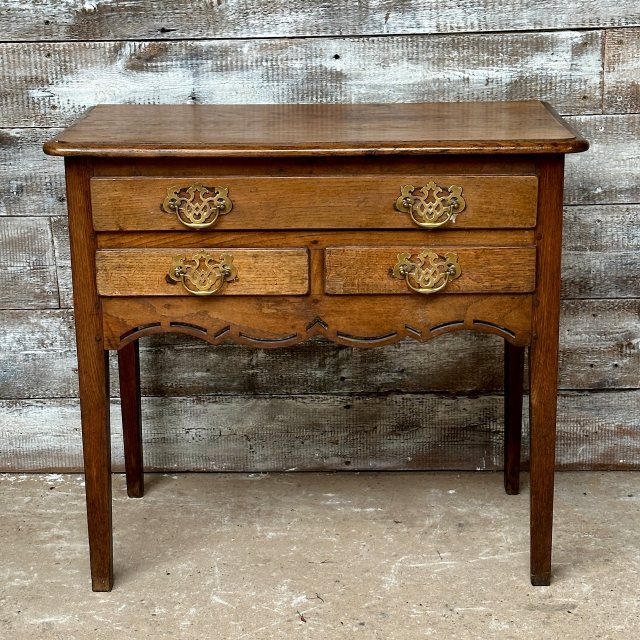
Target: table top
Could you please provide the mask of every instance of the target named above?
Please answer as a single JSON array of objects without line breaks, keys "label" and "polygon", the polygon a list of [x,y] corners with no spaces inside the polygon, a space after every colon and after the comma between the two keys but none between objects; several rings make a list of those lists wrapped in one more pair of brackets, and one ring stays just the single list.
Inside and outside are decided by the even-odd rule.
[{"label": "table top", "polygon": [[194,157],[348,155],[507,153],[568,153],[588,149],[588,143],[565,122],[546,103],[538,101],[518,102],[406,103],[398,104],[292,104],[270,105],[97,105],[81,120],[44,145],[45,152],[51,155],[72,156],[135,157],[186,156]]}]

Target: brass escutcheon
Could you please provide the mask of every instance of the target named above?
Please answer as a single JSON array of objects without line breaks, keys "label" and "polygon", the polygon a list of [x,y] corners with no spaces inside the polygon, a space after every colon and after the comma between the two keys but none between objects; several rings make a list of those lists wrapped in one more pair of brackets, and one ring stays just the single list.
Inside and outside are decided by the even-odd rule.
[{"label": "brass escutcheon", "polygon": [[180,255],[172,257],[172,264],[166,276],[166,280],[171,284],[181,283],[188,293],[197,296],[209,296],[220,292],[225,282],[231,282],[237,278],[237,270],[233,262],[233,255],[227,253],[218,258],[205,252],[199,252],[191,255]]},{"label": "brass escutcheon", "polygon": [[228,188],[219,186],[210,187],[199,184],[193,184],[187,187],[171,187],[167,189],[167,195],[162,204],[162,210],[168,213],[173,213],[182,224],[191,228],[206,228],[212,226],[217,220],[220,215],[225,215],[231,211],[233,204],[228,195]]},{"label": "brass escutcheon", "polygon": [[461,274],[461,268],[458,262],[458,256],[454,253],[448,253],[443,257],[431,250],[425,249],[417,255],[415,260],[411,259],[412,253],[402,253],[398,254],[396,263],[392,271],[392,276],[396,278],[405,278],[409,288],[417,293],[430,294],[443,290],[450,281],[458,278]]},{"label": "brass escutcheon", "polygon": [[415,224],[424,228],[433,228],[455,222],[456,216],[465,209],[466,203],[462,196],[462,186],[456,185],[449,186],[445,194],[445,188],[437,185],[433,180],[418,188],[412,185],[405,185],[401,187],[401,194],[397,199],[395,203],[396,210],[403,213],[408,213]]}]

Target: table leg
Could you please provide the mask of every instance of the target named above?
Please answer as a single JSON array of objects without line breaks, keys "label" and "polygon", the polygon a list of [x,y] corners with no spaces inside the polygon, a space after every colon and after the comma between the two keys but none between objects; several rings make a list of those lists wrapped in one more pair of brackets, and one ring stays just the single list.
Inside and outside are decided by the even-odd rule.
[{"label": "table leg", "polygon": [[549,585],[551,577],[551,563],[555,457],[560,289],[562,194],[564,158],[560,156],[540,160],[538,169],[539,187],[538,223],[536,228],[537,256],[537,280],[533,303],[532,336],[529,361],[530,391],[530,437],[531,563],[531,584],[536,585]]},{"label": "table leg", "polygon": [[517,495],[519,491],[519,485],[521,450],[522,420],[524,369],[524,347],[515,346],[505,340],[504,363],[504,391],[505,395],[504,416],[504,485],[506,493],[510,495]]},{"label": "table leg", "polygon": [[139,342],[136,340],[120,348],[118,352],[118,364],[124,448],[127,493],[130,498],[141,498],[144,494],[143,456],[141,422],[140,372],[139,361]]},{"label": "table leg", "polygon": [[111,505],[112,497],[110,440],[108,378],[108,352],[92,353],[80,346],[83,341],[80,334],[86,333],[81,326],[77,328],[78,345],[79,379],[87,512],[92,587],[94,591],[110,591],[113,583],[113,561]]},{"label": "table leg", "polygon": [[545,348],[543,343],[551,341],[538,338],[536,346],[531,348],[530,367],[531,386],[530,395],[531,457],[530,465],[531,519],[531,584],[536,585],[550,585],[551,570],[552,530],[554,490],[555,448],[555,429],[557,396],[555,387],[557,359],[552,346]]},{"label": "table leg", "polygon": [[90,561],[93,591],[110,591],[113,583],[113,555],[111,501],[112,497],[110,444],[108,351],[104,350],[101,303],[96,288],[95,260],[96,238],[92,225],[90,191],[90,181],[93,171],[90,161],[82,158],[65,158],[73,289],[81,415]]}]

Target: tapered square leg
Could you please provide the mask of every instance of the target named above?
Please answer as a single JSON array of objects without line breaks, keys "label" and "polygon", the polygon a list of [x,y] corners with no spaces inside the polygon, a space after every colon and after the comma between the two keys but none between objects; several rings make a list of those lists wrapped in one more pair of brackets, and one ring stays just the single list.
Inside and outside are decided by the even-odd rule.
[{"label": "tapered square leg", "polygon": [[113,557],[111,504],[112,494],[109,411],[108,380],[108,352],[104,351],[89,354],[80,346],[81,340],[78,341],[79,375],[86,499],[92,587],[94,591],[110,591],[113,583]]},{"label": "tapered square leg", "polygon": [[540,161],[538,170],[539,188],[539,200],[538,221],[536,229],[537,255],[537,280],[533,303],[532,334],[529,362],[530,390],[530,488],[531,510],[531,584],[536,585],[549,585],[551,577],[551,562],[554,486],[558,365],[559,316],[560,305],[562,193],[564,157],[550,157]]},{"label": "tapered square leg", "polygon": [[505,340],[504,363],[504,391],[505,395],[504,416],[504,485],[506,493],[510,495],[515,495],[519,493],[521,449],[524,369],[524,347],[515,346]]},{"label": "tapered square leg", "polygon": [[555,431],[557,394],[554,383],[556,379],[557,356],[552,356],[553,348],[543,346],[550,340],[541,340],[540,335],[531,348],[530,367],[531,386],[530,395],[531,459],[530,463],[531,521],[531,584],[536,585],[549,585],[551,577],[551,562],[554,489],[555,454]]},{"label": "tapered square leg", "polygon": [[65,158],[73,287],[83,447],[90,561],[92,585],[94,591],[110,591],[113,583],[112,503],[108,373],[108,353],[104,348],[101,302],[96,289],[95,254],[97,246],[92,224],[89,184],[93,172],[91,162],[81,158]]},{"label": "tapered square leg", "polygon": [[139,352],[139,344],[137,340],[122,347],[118,352],[118,364],[124,447],[127,493],[129,497],[138,498],[142,497],[144,493],[143,454],[142,442]]}]

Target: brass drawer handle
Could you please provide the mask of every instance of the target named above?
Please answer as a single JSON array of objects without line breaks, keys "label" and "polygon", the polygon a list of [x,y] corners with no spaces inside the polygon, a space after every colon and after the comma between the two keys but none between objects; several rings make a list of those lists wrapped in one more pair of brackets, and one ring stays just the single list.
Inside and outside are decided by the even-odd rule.
[{"label": "brass drawer handle", "polygon": [[425,249],[417,255],[416,260],[411,260],[412,253],[400,253],[397,257],[397,262],[392,271],[392,276],[396,278],[405,278],[409,288],[417,293],[428,294],[435,293],[445,288],[448,283],[461,275],[461,268],[458,262],[458,256],[454,253],[448,253],[443,257],[433,251]]},{"label": "brass drawer handle", "polygon": [[166,212],[175,214],[180,222],[184,225],[191,228],[206,228],[212,226],[217,220],[220,215],[225,215],[231,211],[233,204],[228,195],[228,188],[219,186],[210,187],[199,184],[193,184],[188,187],[171,187],[167,189],[167,195],[162,205],[162,209]]},{"label": "brass drawer handle", "polygon": [[430,181],[424,186],[417,188],[412,185],[405,185],[401,187],[401,194],[397,199],[395,203],[396,210],[403,213],[409,213],[414,223],[422,228],[436,228],[451,222],[455,222],[456,216],[465,209],[466,203],[462,196],[462,186],[454,185],[448,187],[446,194],[444,188],[437,185],[434,181]]},{"label": "brass drawer handle", "polygon": [[233,262],[233,254],[224,254],[219,258],[204,252],[199,252],[191,255],[180,255],[172,257],[172,265],[167,274],[166,280],[171,284],[181,283],[188,293],[197,296],[209,296],[218,293],[226,282],[231,282],[237,278],[237,270]]}]

